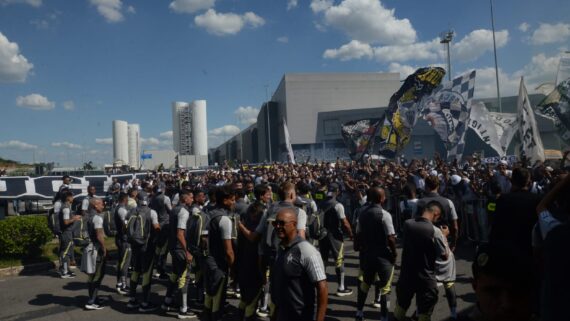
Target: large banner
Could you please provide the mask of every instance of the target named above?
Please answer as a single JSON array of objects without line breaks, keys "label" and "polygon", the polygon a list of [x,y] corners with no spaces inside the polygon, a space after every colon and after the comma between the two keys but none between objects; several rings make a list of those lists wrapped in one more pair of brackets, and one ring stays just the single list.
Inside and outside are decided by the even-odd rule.
[{"label": "large banner", "polygon": [[501,156],[505,156],[508,148],[514,136],[518,129],[517,116],[513,113],[503,113],[489,112],[483,102],[476,102],[472,106],[469,123],[469,127],[487,144]]},{"label": "large banner", "polygon": [[545,159],[543,146],[540,135],[534,115],[534,113],[531,107],[526,88],[524,84],[524,78],[521,77],[517,106],[517,110],[519,129],[519,137],[521,141],[520,150],[521,158],[525,157],[533,163],[537,161],[544,161]]},{"label": "large banner", "polygon": [[343,139],[349,151],[350,157],[355,160],[361,159],[364,154],[372,148],[374,142],[374,138],[380,124],[381,119],[375,118],[377,119],[365,119],[353,121],[342,124],[341,131]]},{"label": "large banner", "polygon": [[477,134],[481,140],[495,150],[499,156],[504,156],[504,152],[500,144],[499,139],[494,121],[490,117],[490,115],[484,103],[482,102],[478,102],[472,105],[469,122],[469,128],[473,130]]},{"label": "large banner", "polygon": [[[52,199],[59,189],[63,182],[61,176],[50,176],[34,177],[20,176],[18,177],[0,177],[0,199]],[[78,177],[71,177],[72,181],[70,186],[71,190],[75,196],[82,195],[87,195],[87,187],[91,185],[95,186],[97,196],[104,196],[109,187],[112,183],[113,178],[117,178],[120,183],[128,179],[131,180],[135,178],[142,179],[146,177],[147,173],[137,173],[139,174],[106,175],[102,175]]]},{"label": "large banner", "polygon": [[473,98],[476,72],[474,70],[454,79],[437,88],[431,96],[422,101],[424,118],[437,133],[446,145],[448,160],[461,160],[465,143],[464,139],[467,128],[471,110],[471,102]]},{"label": "large banner", "polygon": [[517,115],[514,113],[504,113],[492,112],[488,115],[494,122],[496,131],[498,136],[500,145],[504,154],[506,155],[509,146],[514,136],[518,132],[518,128]]},{"label": "large banner", "polygon": [[565,145],[570,147],[570,78],[563,81],[545,98],[537,105],[536,113],[554,121],[558,134]]},{"label": "large banner", "polygon": [[416,123],[420,113],[421,106],[420,101],[426,96],[430,95],[434,89],[439,85],[445,74],[444,69],[439,67],[427,67],[419,69],[411,75],[407,77],[400,89],[392,95],[387,109],[383,118],[383,123],[380,132],[380,139],[379,154],[388,158],[393,158],[406,146],[410,139],[412,134],[412,130]]}]

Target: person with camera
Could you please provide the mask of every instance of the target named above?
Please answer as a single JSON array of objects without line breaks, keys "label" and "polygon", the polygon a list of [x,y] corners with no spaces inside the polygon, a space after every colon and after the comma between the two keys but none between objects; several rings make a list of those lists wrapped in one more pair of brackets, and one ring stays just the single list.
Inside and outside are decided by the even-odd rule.
[{"label": "person with camera", "polygon": [[381,290],[380,296],[381,320],[387,320],[388,316],[388,298],[390,291],[395,262],[397,257],[395,230],[392,222],[392,218],[391,214],[382,208],[382,203],[385,202],[385,194],[383,189],[379,187],[372,187],[368,192],[368,200],[369,204],[363,208],[356,226],[355,249],[359,251],[360,268],[356,318],[357,321],[364,320],[363,315],[363,309],[370,286],[378,279],[377,285]]}]

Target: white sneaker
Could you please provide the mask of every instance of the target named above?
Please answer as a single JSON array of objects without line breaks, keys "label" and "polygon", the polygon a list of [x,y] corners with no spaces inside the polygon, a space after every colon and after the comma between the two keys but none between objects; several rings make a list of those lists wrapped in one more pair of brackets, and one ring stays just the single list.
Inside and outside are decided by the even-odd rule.
[{"label": "white sneaker", "polygon": [[104,308],[103,306],[95,303],[91,304],[86,304],[85,307],[86,310],[100,310]]}]

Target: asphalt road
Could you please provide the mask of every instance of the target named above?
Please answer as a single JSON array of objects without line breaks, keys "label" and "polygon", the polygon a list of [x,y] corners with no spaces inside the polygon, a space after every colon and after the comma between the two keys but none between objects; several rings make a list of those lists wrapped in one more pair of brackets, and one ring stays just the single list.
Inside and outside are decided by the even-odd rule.
[{"label": "asphalt road", "polygon": [[[115,283],[115,262],[111,261],[108,265],[107,272],[99,295],[109,298],[105,309],[96,311],[86,311],[83,307],[87,299],[86,275],[76,270],[77,277],[73,279],[59,279],[55,271],[47,271],[36,275],[11,277],[0,280],[0,320],[80,320],[84,321],[93,320],[134,320],[138,321],[176,318],[176,313],[164,314],[159,311],[149,314],[144,314],[127,310],[126,305],[129,298],[117,294],[114,289]],[[327,270],[329,277],[329,302],[327,314],[327,320],[354,320],[356,301],[356,278],[358,266],[357,254],[352,249],[351,245],[347,241],[346,264],[346,284],[354,291],[353,295],[341,298],[334,295],[337,286],[335,281],[334,268],[329,264]],[[474,245],[464,244],[456,251],[457,271],[456,291],[458,298],[458,312],[473,305],[476,299],[470,284],[470,266],[474,251]],[[450,314],[443,292],[443,288],[440,288],[439,300],[435,309],[432,320],[446,320]],[[166,290],[164,281],[153,280],[152,289],[152,301],[157,304],[161,303]],[[371,306],[373,293],[371,288],[365,310],[365,318],[369,320],[380,320],[379,311]],[[235,316],[238,300],[231,299],[225,320],[238,320]],[[398,279],[399,272],[397,268],[392,289],[391,300],[392,304],[391,311],[395,302],[395,283]],[[407,316],[413,314],[413,304]]]}]

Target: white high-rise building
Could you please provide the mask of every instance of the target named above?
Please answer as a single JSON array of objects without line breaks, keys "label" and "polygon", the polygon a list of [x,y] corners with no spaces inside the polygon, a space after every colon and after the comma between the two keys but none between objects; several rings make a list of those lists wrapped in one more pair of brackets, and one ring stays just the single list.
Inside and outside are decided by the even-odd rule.
[{"label": "white high-rise building", "polygon": [[119,166],[123,166],[127,165],[138,169],[140,166],[141,149],[140,128],[140,124],[129,124],[125,121],[119,120],[113,120],[113,164]]},{"label": "white high-rise building", "polygon": [[207,145],[207,127],[206,104],[206,100],[196,100],[191,103],[183,102],[174,102],[172,105],[173,127],[173,146],[176,153],[181,156],[189,155],[200,156],[207,156],[208,152]]},{"label": "white high-rise building", "polygon": [[139,124],[128,124],[128,145],[129,165],[137,169],[140,167],[141,148],[140,135],[140,128]]},{"label": "white high-rise building", "polygon": [[113,163],[121,166],[129,164],[129,154],[128,131],[128,124],[126,121],[118,120],[113,120]]}]

